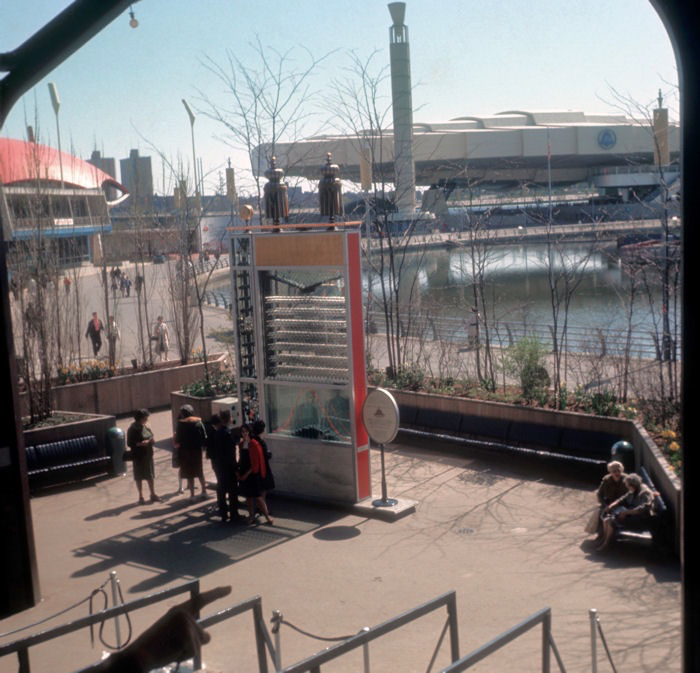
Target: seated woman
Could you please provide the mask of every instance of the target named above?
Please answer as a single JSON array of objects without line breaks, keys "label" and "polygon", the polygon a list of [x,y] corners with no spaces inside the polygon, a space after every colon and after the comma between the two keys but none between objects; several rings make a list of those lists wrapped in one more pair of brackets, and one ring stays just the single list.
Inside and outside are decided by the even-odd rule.
[{"label": "seated woman", "polygon": [[626,475],[622,463],[618,461],[612,461],[607,464],[607,469],[608,473],[603,477],[597,490],[596,495],[599,505],[599,509],[596,515],[597,525],[597,529],[593,529],[596,524],[591,520],[589,532],[598,532],[598,540],[602,537],[603,532],[602,521],[608,506],[615,501],[627,494],[627,487],[624,482]]},{"label": "seated woman", "polygon": [[639,475],[632,473],[623,478],[628,492],[606,507],[603,520],[603,541],[597,549],[601,551],[607,549],[613,541],[617,531],[625,529],[630,530],[644,530],[649,528],[654,495],[651,489],[643,483]]}]

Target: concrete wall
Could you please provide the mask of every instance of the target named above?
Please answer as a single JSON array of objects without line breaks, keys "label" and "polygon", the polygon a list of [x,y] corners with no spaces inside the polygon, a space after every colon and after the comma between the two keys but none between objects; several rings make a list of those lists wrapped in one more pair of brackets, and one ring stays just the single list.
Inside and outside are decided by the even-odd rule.
[{"label": "concrete wall", "polygon": [[[65,411],[122,416],[130,413],[139,408],[157,408],[170,406],[170,392],[181,389],[183,385],[202,379],[204,375],[204,364],[200,362],[186,365],[175,363],[169,367],[159,367],[155,369],[116,377],[55,387],[53,408]],[[225,353],[209,357],[209,364],[212,370],[221,370],[228,357]],[[23,400],[26,409],[26,400]]]}]

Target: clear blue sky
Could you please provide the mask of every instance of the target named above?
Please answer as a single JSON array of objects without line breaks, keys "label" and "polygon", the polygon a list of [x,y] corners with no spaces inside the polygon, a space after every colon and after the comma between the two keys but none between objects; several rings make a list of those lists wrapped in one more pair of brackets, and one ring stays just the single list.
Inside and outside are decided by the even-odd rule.
[{"label": "clear blue sky", "polygon": [[[142,0],[132,5],[140,26],[132,30],[127,12],[19,100],[0,133],[8,137],[24,137],[27,122],[38,127],[38,141],[56,146],[56,124],[46,83],[55,82],[62,103],[59,114],[62,148],[86,159],[96,147],[107,157],[125,158],[133,147],[154,158],[154,174],[159,188],[161,168],[156,149],[171,159],[191,163],[192,152],[189,120],[180,99],[187,98],[196,112],[195,133],[197,154],[202,158],[208,185],[214,183],[230,156],[236,170],[245,168],[245,156],[219,140],[224,130],[200,113],[199,89],[216,101],[222,89],[204,65],[205,58],[223,62],[229,49],[245,62],[254,55],[249,43],[256,39],[281,51],[303,45],[318,57],[336,47],[340,50],[319,70],[315,86],[322,89],[332,77],[341,76],[348,64],[347,52],[353,50],[364,58],[374,50],[388,64],[390,15],[384,0],[302,0],[261,3],[237,0]],[[415,121],[443,121],[461,115],[491,114],[508,109],[568,109],[589,112],[616,112],[612,88],[642,104],[651,105],[662,88],[673,119],[678,119],[677,71],[673,52],[663,25],[648,0],[452,0],[406,0],[406,24],[409,28]],[[3,0],[0,10],[0,50],[12,50],[68,4],[65,0]]]}]

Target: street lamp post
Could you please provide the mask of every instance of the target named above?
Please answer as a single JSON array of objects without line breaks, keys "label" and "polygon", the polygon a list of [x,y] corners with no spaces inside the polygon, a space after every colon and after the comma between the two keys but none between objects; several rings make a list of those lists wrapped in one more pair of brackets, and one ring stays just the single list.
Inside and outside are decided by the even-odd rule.
[{"label": "street lamp post", "polygon": [[194,113],[185,99],[181,99],[189,118],[191,127],[191,136],[193,159],[193,168],[194,190],[196,203],[199,204],[200,193],[197,169],[197,159],[195,147],[194,126],[195,120],[196,118]]},{"label": "street lamp post", "polygon": [[57,134],[57,140],[59,156],[59,163],[61,186],[62,190],[64,186],[64,179],[62,161],[61,143],[59,117],[60,101],[56,87],[54,83],[48,83],[49,90],[53,109],[55,113]]}]

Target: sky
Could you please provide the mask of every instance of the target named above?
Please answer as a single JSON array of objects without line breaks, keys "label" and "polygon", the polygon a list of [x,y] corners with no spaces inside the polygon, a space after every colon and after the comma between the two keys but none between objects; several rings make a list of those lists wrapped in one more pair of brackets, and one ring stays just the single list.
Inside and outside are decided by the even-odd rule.
[{"label": "sky", "polygon": [[[365,60],[373,53],[377,66],[389,63],[389,12],[385,0],[301,0],[258,3],[243,0],[140,0],[132,6],[139,27],[131,29],[127,11],[21,98],[0,131],[3,137],[25,138],[27,123],[35,127],[36,141],[56,147],[58,135],[47,83],[54,83],[61,99],[58,119],[62,149],[87,159],[95,148],[105,157],[126,158],[132,148],[152,158],[156,192],[169,191],[169,171],[160,157],[189,171],[193,157],[190,121],[181,99],[186,98],[195,113],[195,152],[205,174],[205,193],[212,192],[229,160],[236,171],[239,188],[244,192],[252,185],[246,176],[247,158],[221,124],[207,117],[205,98],[224,109],[228,94],[207,63],[226,64],[230,54],[252,67],[259,63],[252,44],[258,40],[266,48],[289,54],[290,61],[301,67],[309,53],[316,58],[330,54],[315,71],[311,85],[323,97],[328,90],[328,103],[318,105],[304,132],[307,136],[333,121],[331,81],[350,78],[350,52]],[[620,112],[619,97],[651,108],[661,88],[672,119],[678,120],[677,70],[671,43],[661,21],[648,0],[459,0],[407,0],[405,21],[409,32],[415,122],[438,122],[465,115],[488,115],[507,110],[580,110],[586,112]],[[2,0],[0,7],[0,51],[15,48],[69,4],[66,0]]]}]

